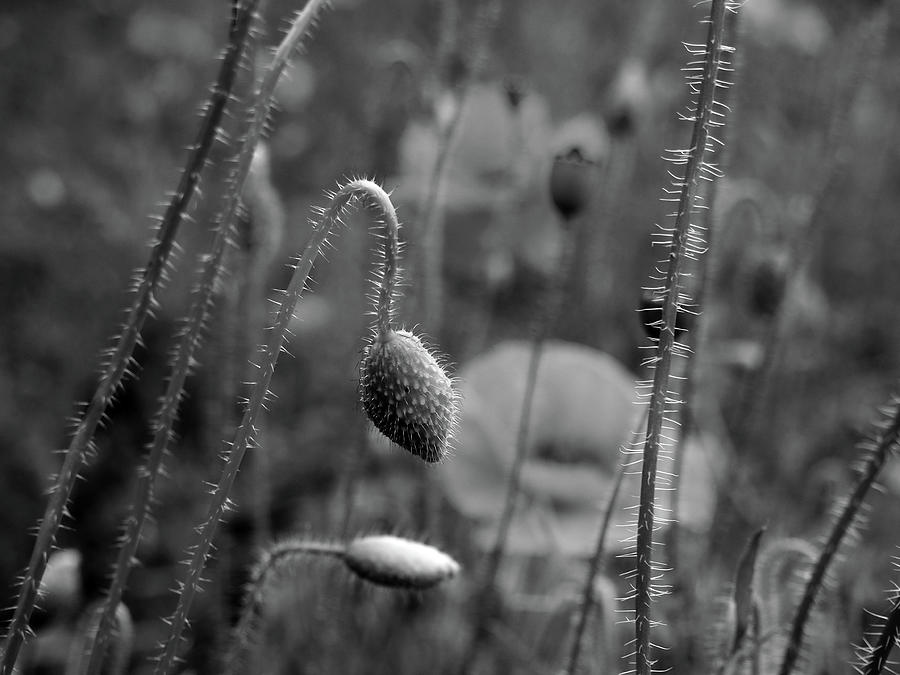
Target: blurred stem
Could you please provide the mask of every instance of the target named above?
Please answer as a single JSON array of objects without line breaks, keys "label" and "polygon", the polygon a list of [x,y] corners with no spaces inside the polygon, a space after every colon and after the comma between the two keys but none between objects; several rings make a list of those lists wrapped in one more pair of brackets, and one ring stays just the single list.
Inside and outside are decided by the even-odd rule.
[{"label": "blurred stem", "polygon": [[274,544],[266,551],[248,583],[243,610],[230,640],[225,660],[224,675],[234,675],[238,672],[239,660],[246,649],[252,632],[252,624],[262,602],[262,596],[270,575],[276,568],[287,560],[299,556],[315,555],[340,558],[344,556],[345,546],[338,544],[331,544],[294,540]]},{"label": "blurred stem", "polygon": [[854,46],[855,50],[838,74],[832,118],[825,136],[824,148],[827,152],[819,182],[813,191],[813,205],[809,216],[800,224],[794,227],[787,246],[790,261],[783,287],[782,297],[763,339],[761,364],[744,382],[734,426],[734,438],[741,454],[757,442],[767,405],[775,398],[770,395],[779,366],[791,315],[791,298],[793,290],[808,269],[815,250],[811,242],[817,227],[821,228],[835,197],[844,193],[841,189],[848,158],[853,148],[850,131],[852,108],[858,94],[878,71],[877,63],[883,50],[890,21],[890,2],[883,2],[864,19]]},{"label": "blurred stem", "polygon": [[676,181],[680,194],[668,257],[662,325],[654,361],[655,369],[649,405],[647,430],[643,453],[643,462],[637,527],[636,570],[634,579],[635,627],[634,668],[637,675],[651,675],[654,663],[651,652],[651,602],[655,594],[654,583],[659,572],[653,565],[653,541],[657,468],[664,424],[678,402],[670,388],[670,376],[674,351],[677,313],[684,299],[681,289],[682,267],[687,256],[696,257],[703,253],[700,234],[690,221],[695,209],[700,179],[714,180],[719,170],[704,159],[715,139],[711,135],[712,125],[720,126],[722,111],[716,109],[715,90],[725,84],[719,80],[719,71],[722,64],[725,0],[713,0],[710,11],[708,32],[705,48],[687,47],[692,54],[704,55],[702,76],[693,81],[698,88],[692,137],[687,153],[676,155],[676,161],[685,163],[683,178]]},{"label": "blurred stem", "polygon": [[[480,0],[473,37],[466,49],[473,54],[462,80],[447,88],[451,93],[453,105],[449,119],[438,130],[437,155],[429,177],[426,193],[418,211],[422,222],[421,249],[421,272],[423,283],[421,314],[428,329],[435,336],[441,335],[444,310],[443,275],[444,260],[445,196],[449,161],[457,146],[461,129],[461,121],[467,106],[471,85],[479,77],[487,51],[487,40],[498,19],[501,0]],[[448,39],[446,34],[458,15],[457,0],[447,0],[442,4],[443,18],[443,31],[440,56],[448,61],[454,58],[454,51],[460,50],[462,46]]]},{"label": "blurred stem", "polygon": [[41,522],[28,568],[24,576],[15,612],[4,640],[0,675],[11,675],[24,639],[42,577],[72,490],[97,427],[127,373],[133,352],[146,317],[156,304],[155,295],[165,274],[178,229],[197,191],[201,174],[221,126],[224,111],[231,94],[244,44],[247,38],[255,0],[249,0],[241,4],[243,11],[234,15],[229,36],[229,43],[207,105],[205,115],[178,185],[162,219],[148,262],[141,275],[137,290],[124,325],[105,366],[97,388],[86,412],[82,418],[71,441]]},{"label": "blurred stem", "polygon": [[[603,559],[606,539],[613,512],[627,468],[625,462],[620,462],[616,470],[616,475],[612,491],[608,499],[593,553],[589,562],[582,591],[578,617],[572,640],[568,661],[564,675],[576,675],[579,667],[584,634],[586,630],[589,618],[595,602],[595,580],[603,568]],[[638,443],[643,426],[646,422],[646,413],[632,432],[628,447],[633,447]]]},{"label": "blurred stem", "polygon": [[496,609],[497,579],[505,552],[508,538],[521,490],[522,472],[528,453],[529,430],[541,356],[546,341],[560,314],[564,298],[563,291],[567,271],[574,254],[574,240],[571,229],[571,223],[567,223],[557,264],[552,267],[554,274],[544,300],[543,308],[538,311],[533,330],[534,334],[525,378],[523,399],[516,438],[515,452],[507,481],[503,509],[500,515],[496,539],[488,555],[485,573],[477,597],[475,618],[470,642],[462,663],[461,674],[466,675],[473,667],[484,639],[489,635],[488,627]]},{"label": "blurred stem", "polygon": [[[250,399],[240,424],[230,445],[220,478],[214,489],[206,518],[198,530],[199,534],[194,543],[185,581],[181,586],[177,607],[169,622],[170,630],[155,670],[155,675],[166,675],[171,672],[193,598],[198,589],[215,533],[228,505],[228,497],[248,446],[255,441],[260,414],[269,395],[269,388],[279,356],[283,350],[289,325],[296,305],[307,283],[312,267],[329,235],[348,206],[362,195],[376,202],[384,218],[385,234],[382,240],[384,264],[377,311],[379,331],[389,331],[390,304],[397,273],[398,224],[395,210],[384,190],[372,181],[357,179],[343,185],[332,197],[329,206],[324,210],[285,290],[273,324],[266,333],[267,341],[262,363],[257,365],[257,377],[252,386]],[[318,9],[312,0],[292,28],[286,41],[302,35],[308,22],[313,18],[305,13]],[[286,49],[283,53],[285,58],[293,49]]]}]

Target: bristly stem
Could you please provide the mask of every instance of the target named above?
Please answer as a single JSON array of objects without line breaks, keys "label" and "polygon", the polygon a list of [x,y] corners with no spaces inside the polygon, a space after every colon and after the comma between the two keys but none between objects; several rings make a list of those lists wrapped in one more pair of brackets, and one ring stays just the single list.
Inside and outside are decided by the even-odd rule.
[{"label": "bristly stem", "polygon": [[15,612],[4,641],[0,675],[11,675],[26,633],[40,583],[72,490],[97,427],[125,376],[146,317],[156,304],[155,295],[165,275],[178,229],[192,202],[200,181],[200,177],[220,128],[226,104],[230,98],[240,59],[249,31],[249,17],[258,0],[247,0],[244,13],[235,15],[230,28],[229,41],[216,81],[212,89],[203,120],[174,194],[161,220],[148,262],[140,276],[134,297],[122,330],[109,354],[96,390],[73,436],[41,522],[28,568],[24,576]]},{"label": "bristly stem", "polygon": [[877,644],[869,651],[862,666],[857,670],[862,675],[879,675],[885,669],[891,652],[900,635],[900,598],[895,603],[882,628]]},{"label": "bristly stem", "polygon": [[[379,330],[382,330],[382,316],[390,316],[391,290],[396,282],[396,258],[399,226],[394,208],[384,190],[374,182],[357,178],[340,187],[331,197],[330,204],[322,212],[311,238],[294,270],[290,283],[285,291],[272,326],[267,332],[268,340],[261,363],[257,365],[258,376],[252,386],[250,397],[241,422],[228,451],[221,476],[212,493],[212,500],[196,541],[192,546],[192,556],[188,564],[187,577],[180,587],[178,605],[169,621],[170,631],[154,673],[158,675],[166,675],[171,671],[193,598],[199,587],[201,578],[217,527],[228,507],[228,496],[247,448],[253,442],[260,413],[269,396],[269,387],[280,354],[283,350],[289,325],[296,305],[306,285],[312,268],[329,234],[340,220],[342,214],[357,197],[364,196],[374,201],[383,215],[385,228],[384,263],[379,294]],[[385,324],[384,330],[389,330],[389,324]]]},{"label": "bristly stem", "polygon": [[796,663],[804,637],[806,623],[812,611],[817,594],[824,582],[827,571],[845,536],[851,529],[856,520],[863,502],[889,456],[897,447],[900,440],[900,398],[893,402],[894,407],[893,416],[877,438],[864,466],[859,478],[846,503],[838,514],[833,526],[806,584],[803,595],[793,620],[779,675],[789,675]]},{"label": "bristly stem", "polygon": [[[185,382],[194,361],[194,355],[202,340],[202,330],[211,302],[212,294],[222,270],[222,261],[239,207],[242,189],[247,178],[257,142],[262,135],[269,114],[274,89],[289,58],[308,29],[322,2],[310,0],[282,42],[255,95],[253,117],[240,149],[236,167],[232,175],[211,250],[203,259],[188,315],[171,364],[169,381],[154,422],[154,435],[145,466],[140,471],[132,508],[126,523],[126,528],[93,650],[95,655],[91,660],[92,673],[97,671],[103,651],[103,644],[112,625],[115,609],[124,591],[140,538],[141,531],[149,512],[156,480],[170,441]],[[238,26],[246,22],[248,32],[256,2],[238,17]]]},{"label": "bristly stem", "polygon": [[670,388],[670,376],[675,343],[676,319],[679,309],[688,299],[681,288],[682,270],[686,258],[695,258],[705,252],[701,229],[691,224],[691,215],[696,212],[700,180],[714,180],[719,174],[718,167],[704,159],[718,141],[712,134],[712,127],[721,126],[725,108],[715,101],[716,88],[728,86],[718,78],[723,64],[723,52],[731,50],[723,44],[726,0],[713,0],[709,18],[709,29],[705,46],[685,45],[690,53],[703,59],[689,63],[688,80],[697,97],[696,106],[691,117],[694,124],[689,150],[673,153],[672,162],[685,165],[683,177],[675,178],[675,186],[680,193],[674,227],[670,232],[671,236],[664,290],[663,321],[653,363],[655,371],[649,405],[647,429],[643,452],[643,460],[636,543],[636,571],[634,579],[635,625],[634,667],[636,675],[651,675],[654,663],[651,651],[651,601],[657,591],[653,586],[659,572],[653,563],[654,504],[658,461],[665,423],[673,424],[672,410],[678,403],[677,396]]},{"label": "bristly stem", "polygon": [[[156,478],[159,474],[162,461],[171,440],[184,385],[191,369],[195,353],[201,342],[201,330],[206,314],[215,277],[211,274],[207,275],[195,291],[195,297],[170,366],[170,376],[152,426],[154,433],[145,465],[140,468],[130,511],[125,523],[111,583],[100,612],[98,629],[88,643],[87,649],[89,656],[87,675],[95,675],[100,672],[108,640],[115,622],[115,612],[122,598],[140,541],[143,526],[149,514]],[[236,7],[234,30],[251,35],[258,0]]]}]

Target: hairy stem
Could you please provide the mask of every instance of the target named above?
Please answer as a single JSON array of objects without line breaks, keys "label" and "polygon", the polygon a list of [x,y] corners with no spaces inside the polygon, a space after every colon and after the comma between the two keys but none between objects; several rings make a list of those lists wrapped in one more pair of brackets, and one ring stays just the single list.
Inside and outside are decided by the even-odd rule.
[{"label": "hairy stem", "polygon": [[284,293],[273,324],[268,331],[268,339],[262,363],[257,366],[258,375],[252,386],[250,399],[230,447],[220,478],[212,493],[212,501],[196,542],[193,546],[186,579],[181,585],[178,604],[169,622],[170,631],[155,670],[155,675],[165,675],[171,671],[193,599],[198,589],[216,529],[228,506],[228,497],[247,448],[254,440],[257,421],[269,395],[269,387],[280,354],[283,350],[289,324],[293,316],[294,309],[306,285],[312,268],[330,232],[340,220],[340,216],[353,200],[362,195],[371,199],[377,204],[385,219],[385,241],[383,277],[379,297],[379,331],[381,317],[390,315],[391,292],[384,290],[392,288],[396,281],[396,261],[399,224],[393,206],[384,190],[372,181],[359,179],[345,184],[332,196],[330,205],[324,210],[309,242],[294,270],[290,283]]},{"label": "hairy stem", "polygon": [[[172,362],[170,378],[154,423],[154,435],[146,464],[140,471],[136,495],[118,556],[113,580],[105,604],[92,660],[92,667],[99,667],[99,660],[104,651],[101,642],[105,640],[114,619],[114,613],[126,585],[143,526],[149,513],[155,482],[171,437],[184,385],[202,338],[201,333],[216,283],[221,273],[222,261],[239,207],[243,186],[246,181],[257,142],[262,135],[271,107],[274,89],[292,53],[306,32],[323,2],[310,0],[280,45],[255,95],[253,116],[239,153],[236,169],[231,177],[225,206],[221,212],[211,251],[205,256],[187,319]],[[248,7],[241,21],[251,22],[252,8]]]},{"label": "hairy stem", "polygon": [[896,448],[900,437],[900,402],[895,402],[895,409],[892,418],[885,429],[880,433],[873,450],[869,455],[856,485],[851,493],[847,502],[838,514],[830,533],[808,579],[800,602],[793,620],[779,675],[789,675],[796,663],[804,637],[805,627],[812,610],[817,594],[824,582],[826,573],[844,538],[855,521],[864,500],[892,451]]},{"label": "hairy stem", "polygon": [[857,671],[863,675],[878,675],[885,669],[891,652],[900,634],[900,601],[898,599],[891,611],[880,634],[878,642],[868,655],[863,666]]},{"label": "hairy stem", "polygon": [[687,152],[676,154],[676,163],[685,163],[684,177],[676,181],[680,193],[670,245],[665,283],[665,299],[663,309],[663,322],[654,359],[655,371],[649,405],[647,429],[644,448],[637,530],[635,589],[635,630],[634,667],[637,675],[650,675],[654,662],[651,652],[651,602],[654,592],[655,571],[653,561],[654,510],[658,460],[665,422],[678,402],[670,388],[670,376],[675,345],[675,328],[678,308],[686,299],[681,290],[682,267],[686,258],[695,257],[703,253],[701,232],[691,224],[701,179],[712,180],[718,173],[718,169],[704,160],[714,141],[711,132],[713,126],[718,126],[723,111],[716,109],[715,93],[717,88],[726,85],[718,79],[722,61],[725,6],[725,0],[713,0],[710,12],[708,33],[705,48],[698,49],[688,48],[692,53],[705,54],[702,75],[691,81],[697,88],[697,99],[691,143]]},{"label": "hairy stem", "polygon": [[249,0],[241,13],[235,14],[230,30],[229,43],[207,105],[205,114],[177,188],[164,214],[155,239],[148,262],[141,275],[134,298],[124,325],[112,351],[88,408],[81,420],[71,441],[42,519],[28,569],[25,574],[15,612],[4,641],[0,675],[11,675],[26,633],[40,583],[73,487],[96,429],[126,374],[145,319],[155,304],[155,295],[164,277],[179,227],[196,193],[200,178],[221,124],[226,104],[230,97],[244,45],[249,32],[250,16],[257,0]]}]

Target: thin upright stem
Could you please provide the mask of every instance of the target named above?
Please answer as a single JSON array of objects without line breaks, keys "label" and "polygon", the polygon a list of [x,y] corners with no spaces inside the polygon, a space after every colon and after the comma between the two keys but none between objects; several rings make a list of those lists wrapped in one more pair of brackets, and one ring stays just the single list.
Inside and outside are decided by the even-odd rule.
[{"label": "thin upright stem", "polygon": [[[676,161],[685,165],[684,176],[675,183],[680,193],[669,250],[663,310],[663,321],[654,360],[655,370],[650,399],[646,437],[644,447],[636,542],[636,573],[634,578],[635,624],[634,664],[636,675],[650,675],[654,662],[651,652],[651,609],[656,571],[653,562],[653,542],[657,469],[664,424],[678,402],[670,388],[670,377],[675,346],[676,317],[680,306],[686,299],[681,288],[682,268],[688,256],[697,256],[703,253],[701,232],[691,224],[691,216],[695,211],[700,179],[713,180],[719,171],[705,160],[712,141],[711,126],[720,124],[715,119],[724,113],[716,109],[715,92],[718,87],[726,85],[718,80],[722,57],[725,8],[726,0],[713,0],[710,12],[708,33],[705,48],[691,53],[704,54],[702,75],[697,75],[690,81],[698,88],[693,131],[689,149],[676,155]],[[698,64],[690,64],[695,71]]]},{"label": "thin upright stem", "polygon": [[155,296],[164,277],[178,230],[196,194],[202,172],[220,128],[226,104],[230,98],[244,45],[249,33],[250,19],[256,0],[244,3],[244,12],[235,14],[230,30],[229,43],[207,105],[205,114],[177,188],[162,218],[148,262],[143,271],[123,328],[109,357],[93,397],[72,438],[41,522],[28,568],[23,580],[15,612],[4,641],[0,675],[10,675],[14,669],[27,629],[49,553],[53,546],[72,490],[97,427],[128,372],[128,367],[146,317],[156,303]]},{"label": "thin upright stem", "polygon": [[[422,306],[425,323],[435,335],[440,335],[443,316],[443,243],[445,219],[444,198],[450,161],[458,142],[462,126],[461,122],[466,108],[472,83],[477,81],[485,61],[487,41],[499,15],[500,0],[482,0],[471,45],[466,46],[473,55],[464,79],[454,87],[453,95],[454,105],[450,119],[439,131],[436,160],[430,173],[426,191],[419,210],[422,226],[422,255],[421,272],[423,280]],[[458,17],[457,0],[451,0],[442,4],[445,25],[450,23]],[[448,45],[446,38],[440,45],[443,58],[452,58],[453,47],[460,50],[460,45]]]},{"label": "thin upright stem", "polygon": [[[605,511],[597,537],[594,550],[589,562],[582,591],[578,617],[573,635],[566,669],[563,675],[576,675],[579,666],[584,634],[586,630],[589,616],[594,604],[595,581],[603,566],[602,564],[608,530],[612,519],[612,515],[624,478],[627,468],[625,463],[620,462],[616,470],[616,476],[612,490],[607,501]],[[646,422],[646,412],[641,418],[637,426],[632,432],[628,447],[634,447],[639,440],[641,428]]]},{"label": "thin upright stem", "polygon": [[[140,539],[141,531],[149,513],[157,476],[170,441],[181,398],[181,393],[202,339],[202,329],[222,267],[222,262],[240,202],[241,193],[249,172],[256,145],[263,132],[271,107],[274,90],[291,54],[305,34],[322,2],[311,0],[303,12],[299,15],[281,44],[255,95],[253,117],[240,150],[235,171],[231,178],[225,205],[220,216],[211,251],[204,259],[187,319],[170,368],[171,374],[154,423],[154,435],[145,466],[140,470],[131,512],[126,523],[126,528],[93,650],[95,658],[91,658],[91,672],[97,672],[104,651],[103,646],[113,622],[115,609],[124,591]],[[250,24],[253,12],[249,11],[240,18]]]},{"label": "thin upright stem", "polygon": [[794,228],[785,247],[791,262],[788,266],[781,299],[762,339],[760,364],[748,377],[742,388],[734,436],[738,442],[738,450],[743,453],[756,446],[765,416],[771,410],[765,407],[778,397],[770,396],[775,385],[794,308],[790,301],[797,284],[808,270],[816,248],[810,243],[824,226],[824,221],[842,190],[848,160],[855,148],[852,138],[853,112],[856,100],[878,73],[877,63],[885,45],[892,10],[889,3],[882,3],[867,15],[857,30],[851,54],[837,74],[837,88],[833,81],[827,84],[835,90],[834,110],[822,143],[826,153],[821,172],[813,189],[813,205],[808,217]]},{"label": "thin upright stem", "polygon": [[[230,445],[220,479],[213,490],[207,515],[199,530],[199,537],[192,547],[192,555],[188,565],[187,577],[181,585],[178,604],[169,622],[170,631],[155,669],[155,675],[166,675],[171,671],[193,599],[198,589],[216,530],[228,507],[228,497],[248,446],[255,441],[256,423],[269,396],[269,387],[280,354],[284,349],[285,340],[295,307],[306,285],[312,268],[329,234],[340,220],[342,212],[359,196],[369,197],[378,205],[384,218],[385,230],[385,245],[382,289],[394,287],[396,275],[396,256],[399,224],[390,199],[381,187],[369,180],[357,179],[342,186],[332,195],[330,204],[323,212],[285,290],[273,324],[267,332],[268,338],[262,363],[257,365],[258,375],[252,386],[250,398],[241,422]],[[379,294],[388,304],[379,306],[379,317],[384,313],[390,314],[390,293]]]},{"label": "thin upright stem", "polygon": [[508,537],[520,496],[523,468],[527,459],[531,418],[541,357],[546,340],[560,313],[565,275],[574,254],[574,241],[568,228],[563,235],[563,241],[558,263],[553,267],[555,274],[545,300],[545,305],[536,318],[534,332],[525,379],[523,399],[518,423],[513,460],[507,480],[503,508],[499,518],[496,537],[488,556],[486,567],[478,598],[471,640],[463,661],[461,671],[464,675],[470,671],[474,664],[483,641],[489,633],[488,626],[495,610],[497,577],[505,554]]},{"label": "thin upright stem", "polygon": [[589,562],[582,590],[578,616],[575,629],[573,633],[568,660],[564,675],[576,675],[580,662],[584,634],[587,628],[588,620],[595,603],[595,582],[598,575],[601,571],[606,539],[614,507],[618,497],[625,474],[625,464],[619,464],[616,470],[616,476],[611,493],[607,502],[604,515],[596,541],[595,547]]}]

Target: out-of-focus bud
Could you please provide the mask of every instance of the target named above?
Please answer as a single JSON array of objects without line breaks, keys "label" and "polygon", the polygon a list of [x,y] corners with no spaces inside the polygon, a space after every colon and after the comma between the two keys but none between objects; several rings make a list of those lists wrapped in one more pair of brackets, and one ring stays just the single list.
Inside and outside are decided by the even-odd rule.
[{"label": "out-of-focus bud", "polygon": [[564,221],[568,222],[576,218],[584,212],[591,200],[596,178],[596,167],[595,163],[586,158],[579,147],[572,147],[563,153],[557,155],[554,160],[550,176],[550,194],[554,205]]}]

